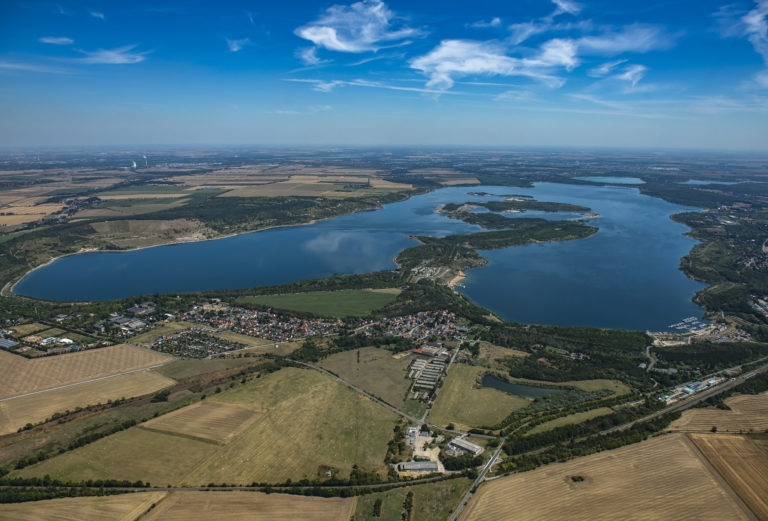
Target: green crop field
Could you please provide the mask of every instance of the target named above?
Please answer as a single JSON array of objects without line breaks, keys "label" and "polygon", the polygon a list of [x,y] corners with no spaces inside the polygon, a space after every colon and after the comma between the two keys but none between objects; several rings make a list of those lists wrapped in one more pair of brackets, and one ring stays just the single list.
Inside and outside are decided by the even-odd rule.
[{"label": "green crop field", "polygon": [[[355,521],[401,521],[404,517],[402,516],[405,497],[409,491],[413,491],[413,509],[411,519],[418,521],[442,521],[449,518],[450,514],[456,507],[461,497],[471,487],[471,480],[464,478],[458,478],[440,482],[395,489],[361,496],[357,498],[357,504],[354,517]],[[382,499],[380,517],[373,517],[373,511],[374,505],[377,499]]]},{"label": "green crop field", "polygon": [[310,313],[320,316],[336,317],[357,316],[364,316],[369,314],[374,310],[384,307],[394,301],[399,293],[397,290],[386,291],[376,290],[341,290],[337,291],[324,291],[279,295],[247,296],[238,298],[236,303],[242,305],[267,306],[283,310]]},{"label": "green crop field", "polygon": [[491,388],[480,388],[477,383],[478,378],[486,369],[479,367],[459,364],[453,366],[446,378],[445,382],[437,397],[428,418],[433,424],[444,425],[451,423],[467,427],[477,427],[494,425],[503,419],[513,411],[529,404],[531,400],[511,395]]},{"label": "green crop field", "polygon": [[370,393],[399,408],[403,406],[406,394],[411,383],[407,378],[407,368],[414,357],[408,356],[397,359],[393,358],[392,353],[384,349],[370,347],[335,354],[323,360],[319,365]]}]

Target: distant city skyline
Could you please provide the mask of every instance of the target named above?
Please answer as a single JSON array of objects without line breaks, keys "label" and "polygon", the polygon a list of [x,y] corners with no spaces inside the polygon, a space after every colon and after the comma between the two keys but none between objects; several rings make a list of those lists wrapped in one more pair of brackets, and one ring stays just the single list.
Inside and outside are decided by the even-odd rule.
[{"label": "distant city skyline", "polygon": [[142,144],[270,145],[590,147],[767,151],[768,147],[768,0],[728,1],[692,1],[524,0],[516,2],[417,2],[366,0],[358,2],[34,2],[4,1],[0,7],[0,146],[100,146]]}]

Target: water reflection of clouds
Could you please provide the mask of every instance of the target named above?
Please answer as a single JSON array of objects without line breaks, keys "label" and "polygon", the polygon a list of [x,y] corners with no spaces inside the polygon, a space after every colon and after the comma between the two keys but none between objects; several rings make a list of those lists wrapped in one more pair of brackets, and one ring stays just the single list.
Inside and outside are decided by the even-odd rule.
[{"label": "water reflection of clouds", "polygon": [[[379,242],[374,235],[367,233],[356,233],[332,231],[317,236],[307,241],[302,247],[306,252],[319,258],[331,269],[337,272],[349,271],[356,272],[366,266],[371,267],[371,263],[377,264],[376,261],[380,256]],[[378,265],[373,269],[379,269]]]}]

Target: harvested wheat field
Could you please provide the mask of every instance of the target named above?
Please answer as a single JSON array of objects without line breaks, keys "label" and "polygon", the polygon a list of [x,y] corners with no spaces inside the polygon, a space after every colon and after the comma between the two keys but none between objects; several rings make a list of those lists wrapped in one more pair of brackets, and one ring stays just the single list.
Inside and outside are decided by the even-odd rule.
[{"label": "harvested wheat field", "polygon": [[714,425],[720,432],[758,431],[762,432],[768,429],[768,392],[756,395],[742,395],[729,398],[724,401],[732,410],[725,410],[713,408],[701,409],[691,409],[684,412],[681,418],[675,421],[670,425],[669,430],[697,431],[710,431]]},{"label": "harvested wheat field", "polygon": [[768,454],[754,443],[746,436],[741,435],[699,434],[691,434],[690,437],[698,448],[726,481],[759,519],[768,521]]},{"label": "harvested wheat field", "polygon": [[207,521],[211,520],[222,521],[292,521],[296,520],[309,521],[348,521],[354,511],[356,503],[355,498],[325,498],[278,494],[266,494],[255,492],[174,492],[147,515],[141,521]]},{"label": "harvested wheat field", "polygon": [[7,397],[44,390],[97,378],[158,365],[171,361],[172,357],[149,350],[125,344],[115,346],[29,360],[0,350],[0,398]]},{"label": "harvested wheat field", "polygon": [[123,398],[129,398],[156,392],[175,383],[175,381],[152,371],[140,371],[58,389],[0,401],[0,435],[15,432],[28,423],[37,424],[56,413]]},{"label": "harvested wheat field", "polygon": [[181,409],[144,423],[140,427],[145,429],[213,442],[219,444],[225,444],[253,423],[261,413],[239,406],[207,401],[195,404]]},{"label": "harvested wheat field", "polygon": [[67,498],[0,505],[0,520],[18,521],[133,521],[146,512],[167,494],[163,492],[140,492],[111,496]]},{"label": "harvested wheat field", "polygon": [[463,521],[500,521],[512,519],[516,521],[656,520],[688,519],[707,520],[747,520],[753,518],[733,492],[702,459],[697,450],[683,433],[659,437],[611,451],[596,454],[559,464],[552,464],[536,470],[494,480],[482,485],[470,501],[461,517]]}]

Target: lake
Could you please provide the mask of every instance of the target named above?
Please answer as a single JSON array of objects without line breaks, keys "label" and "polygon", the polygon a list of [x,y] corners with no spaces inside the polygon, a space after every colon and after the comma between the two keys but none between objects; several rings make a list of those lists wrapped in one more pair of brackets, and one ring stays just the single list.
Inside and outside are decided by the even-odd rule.
[{"label": "lake", "polygon": [[[688,279],[678,269],[679,261],[697,242],[683,235],[688,228],[669,219],[669,215],[692,209],[640,194],[634,187],[538,183],[532,188],[481,186],[444,188],[378,209],[340,217],[310,225],[285,227],[209,241],[160,246],[125,252],[91,252],[64,257],[29,273],[13,289],[18,294],[52,300],[101,300],[156,293],[237,288],[277,284],[344,273],[361,273],[394,268],[393,258],[403,249],[417,244],[408,235],[440,236],[477,232],[483,229],[434,212],[439,204],[494,200],[467,192],[495,193],[497,201],[507,194],[531,195],[538,200],[571,203],[589,207],[602,217],[590,220],[600,231],[584,240],[536,244],[482,252],[490,264],[469,271],[460,290],[469,298],[507,320],[522,322],[658,330],[689,316],[702,317],[702,310],[689,299],[705,285]],[[510,218],[542,216],[539,212],[506,215]],[[570,218],[575,214],[545,214],[550,218]]]},{"label": "lake", "polygon": [[561,389],[550,388],[533,386],[508,382],[501,379],[492,374],[487,374],[482,377],[481,383],[482,387],[495,389],[506,393],[530,399],[540,398],[548,395],[565,393],[565,390]]}]

